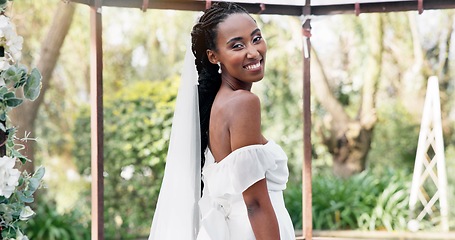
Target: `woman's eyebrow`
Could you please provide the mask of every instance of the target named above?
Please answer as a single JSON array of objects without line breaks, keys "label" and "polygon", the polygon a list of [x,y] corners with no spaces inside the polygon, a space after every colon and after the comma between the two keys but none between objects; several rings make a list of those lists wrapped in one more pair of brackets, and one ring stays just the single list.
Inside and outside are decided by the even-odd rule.
[{"label": "woman's eyebrow", "polygon": [[[228,44],[232,42],[241,40],[244,38],[242,37],[233,37],[235,38],[230,38],[232,39],[228,40],[226,44]],[[251,36],[255,35],[257,33],[261,31],[259,30],[261,29],[257,28],[255,30],[254,29],[250,35]]]},{"label": "woman's eyebrow", "polygon": [[255,35],[257,32],[260,32],[260,30],[261,29],[257,28],[253,31],[252,32],[250,35],[251,36]]}]

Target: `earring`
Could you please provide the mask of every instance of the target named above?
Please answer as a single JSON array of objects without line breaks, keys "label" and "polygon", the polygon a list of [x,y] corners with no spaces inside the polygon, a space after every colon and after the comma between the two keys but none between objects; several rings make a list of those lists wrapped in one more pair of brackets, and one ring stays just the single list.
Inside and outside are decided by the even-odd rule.
[{"label": "earring", "polygon": [[219,68],[218,71],[219,75],[220,74],[222,73],[221,66],[221,65],[219,61],[217,64]]}]

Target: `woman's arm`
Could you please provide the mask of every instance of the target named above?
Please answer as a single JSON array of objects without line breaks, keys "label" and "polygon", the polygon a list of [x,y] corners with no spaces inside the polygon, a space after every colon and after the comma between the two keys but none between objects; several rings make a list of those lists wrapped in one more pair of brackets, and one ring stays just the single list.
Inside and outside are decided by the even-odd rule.
[{"label": "woman's arm", "polygon": [[[234,108],[233,115],[230,117],[231,121],[230,127],[231,145],[232,150],[245,146],[256,144],[264,144],[266,141],[261,132],[261,123],[260,102],[257,96],[249,92],[244,91],[238,93],[237,99],[238,101]],[[252,185],[242,193],[248,212],[248,216],[254,233],[257,240],[278,240],[280,237],[278,222],[272,205],[270,199],[265,178]]]},{"label": "woman's arm", "polygon": [[276,240],[280,239],[279,229],[277,219],[269,197],[265,177],[251,186],[243,192],[243,196],[245,203],[247,207],[248,215],[253,231],[257,240]]}]

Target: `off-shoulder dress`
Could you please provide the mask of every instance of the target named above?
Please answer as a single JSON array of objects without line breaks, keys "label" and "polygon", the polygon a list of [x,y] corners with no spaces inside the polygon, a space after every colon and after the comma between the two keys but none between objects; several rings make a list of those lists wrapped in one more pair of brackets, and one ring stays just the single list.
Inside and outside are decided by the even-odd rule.
[{"label": "off-shoulder dress", "polygon": [[206,161],[202,174],[204,185],[203,195],[199,203],[201,214],[200,230],[197,239],[200,240],[256,240],[248,217],[245,203],[242,196],[242,192],[250,186],[260,180],[266,178],[269,194],[279,225],[281,240],[288,240],[295,239],[295,235],[293,225],[284,203],[283,194],[289,175],[287,164],[288,159],[282,148],[270,139],[266,144],[262,144],[246,146],[235,150],[221,161],[216,163],[209,150],[206,154]]}]

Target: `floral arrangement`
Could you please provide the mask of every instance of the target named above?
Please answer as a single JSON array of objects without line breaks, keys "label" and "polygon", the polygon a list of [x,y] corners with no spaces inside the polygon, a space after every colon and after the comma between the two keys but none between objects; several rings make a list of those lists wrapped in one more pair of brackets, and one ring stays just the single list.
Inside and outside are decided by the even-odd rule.
[{"label": "floral arrangement", "polygon": [[1,40],[0,44],[4,49],[4,51],[6,46],[7,51],[5,51],[0,62],[0,70],[5,70],[16,63],[21,59],[21,53],[23,41],[22,37],[17,35],[12,24],[10,23],[10,19],[4,15],[0,15],[0,34]]},{"label": "floral arrangement", "polygon": [[0,239],[28,240],[28,238],[23,232],[23,223],[33,217],[35,214],[31,207],[27,205],[34,201],[34,193],[41,185],[45,171],[43,167],[38,167],[34,173],[30,174],[25,171],[21,173],[15,166],[18,164],[24,164],[30,160],[19,152],[25,148],[20,142],[30,140],[34,140],[27,137],[20,139],[16,137],[16,128],[7,126],[12,125],[9,121],[8,113],[11,109],[17,107],[22,104],[25,99],[33,101],[39,96],[41,85],[41,73],[35,68],[30,71],[24,66],[19,64],[21,57],[23,38],[17,35],[14,26],[9,17],[4,15],[7,4],[7,0],[0,0],[0,233]]}]

